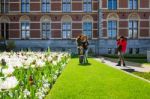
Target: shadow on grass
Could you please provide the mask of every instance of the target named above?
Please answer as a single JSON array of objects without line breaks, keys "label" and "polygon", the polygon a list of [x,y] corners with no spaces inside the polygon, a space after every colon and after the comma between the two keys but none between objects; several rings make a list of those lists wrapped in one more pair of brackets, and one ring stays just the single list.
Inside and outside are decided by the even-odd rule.
[{"label": "shadow on grass", "polygon": [[80,66],[91,66],[91,63],[86,63],[84,64],[77,64]]}]

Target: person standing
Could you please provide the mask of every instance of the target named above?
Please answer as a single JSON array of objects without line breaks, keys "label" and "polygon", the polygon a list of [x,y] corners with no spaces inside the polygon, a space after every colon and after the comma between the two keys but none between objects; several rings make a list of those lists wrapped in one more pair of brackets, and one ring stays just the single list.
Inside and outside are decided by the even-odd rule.
[{"label": "person standing", "polygon": [[126,53],[127,40],[124,36],[121,36],[117,41],[117,48],[119,60],[117,65],[115,66],[121,66],[123,63],[123,66],[126,66],[124,57],[125,51]]},{"label": "person standing", "polygon": [[87,60],[88,54],[88,45],[89,47],[88,37],[86,36],[84,36],[84,39],[82,43],[83,45],[82,44],[84,51],[84,63],[88,63],[88,58]]},{"label": "person standing", "polygon": [[83,35],[79,35],[76,40],[77,43],[78,55],[80,54],[80,48],[82,45],[82,39]]},{"label": "person standing", "polygon": [[77,42],[77,46],[79,58],[79,63],[82,64],[84,59],[84,53],[83,44],[84,34],[83,36],[82,34],[78,36],[76,42]]}]

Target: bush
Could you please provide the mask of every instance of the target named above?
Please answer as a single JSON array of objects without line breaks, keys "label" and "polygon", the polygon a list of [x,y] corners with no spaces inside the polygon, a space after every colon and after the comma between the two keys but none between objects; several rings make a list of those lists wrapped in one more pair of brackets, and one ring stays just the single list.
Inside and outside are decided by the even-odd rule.
[{"label": "bush", "polygon": [[7,41],[7,46],[6,47],[8,51],[9,51],[13,50],[16,46],[15,41],[11,40]]}]

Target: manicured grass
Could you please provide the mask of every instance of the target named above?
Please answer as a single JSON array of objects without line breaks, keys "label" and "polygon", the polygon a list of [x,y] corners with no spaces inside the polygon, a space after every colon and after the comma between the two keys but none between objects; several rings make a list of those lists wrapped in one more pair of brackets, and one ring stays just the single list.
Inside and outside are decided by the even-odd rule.
[{"label": "manicured grass", "polygon": [[148,65],[147,60],[148,59],[135,59],[137,58],[133,59],[128,59],[127,57],[126,61],[134,62],[144,64],[145,64],[147,63]]},{"label": "manicured grass", "polygon": [[82,65],[78,65],[78,60],[77,58],[73,58],[69,63],[60,76],[53,87],[46,99],[149,99],[150,95],[149,90],[150,92],[150,83],[134,77],[125,73],[120,70],[118,70],[103,64],[95,60],[91,59],[88,61],[92,64],[83,66]]},{"label": "manicured grass", "polygon": [[[147,58],[146,55],[138,54],[125,54],[124,56],[126,61],[134,62],[142,64],[150,64],[150,63],[147,62]],[[114,54],[116,55],[110,55],[112,54],[108,55],[104,55],[102,56],[114,59],[118,59],[118,55]]]},{"label": "manicured grass", "polygon": [[148,80],[150,80],[150,73],[146,72],[133,72],[133,74],[137,75]]},{"label": "manicured grass", "polygon": [[150,66],[150,63],[144,63],[144,65]]}]

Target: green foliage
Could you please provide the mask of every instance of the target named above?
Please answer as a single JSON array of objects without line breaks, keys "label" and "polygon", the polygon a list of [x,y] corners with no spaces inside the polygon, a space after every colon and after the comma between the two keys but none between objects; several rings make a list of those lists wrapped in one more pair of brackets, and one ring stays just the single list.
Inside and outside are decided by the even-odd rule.
[{"label": "green foliage", "polygon": [[92,48],[89,48],[88,54],[90,55],[88,56],[94,56],[94,52],[93,52]]},{"label": "green foliage", "polygon": [[13,50],[16,46],[15,41],[11,40],[7,41],[7,46],[6,47],[8,51],[9,51]]},{"label": "green foliage", "polygon": [[[145,59],[146,57],[146,55],[142,54],[125,54],[124,57],[127,58],[131,58],[142,59],[140,58]],[[107,55],[103,55],[101,56],[112,58],[118,58],[118,55],[116,54],[105,54]]]},{"label": "green foliage", "polygon": [[48,47],[47,51],[47,55],[49,55],[51,52],[50,47]]},{"label": "green foliage", "polygon": [[144,64],[147,63],[147,59],[142,58],[144,59],[140,58],[142,59],[137,58],[133,58],[133,59],[130,58],[125,60],[132,62],[140,63]]},{"label": "green foliage", "polygon": [[146,79],[150,80],[150,72],[133,72],[133,74],[137,75]]},{"label": "green foliage", "polygon": [[[43,88],[44,83],[45,84],[49,84],[51,85],[47,88],[49,89],[43,89],[48,91],[43,92],[45,96],[47,93],[52,87],[56,80],[58,76],[59,76],[63,69],[65,64],[67,63],[69,56],[64,56],[60,59],[62,60],[55,65],[48,61],[45,61],[45,66],[39,67],[34,67],[30,66],[27,68],[22,67],[20,68],[15,68],[15,70],[12,75],[16,77],[19,83],[14,89],[10,89],[7,93],[7,91],[3,92],[0,92],[0,98],[3,99],[39,99],[39,97],[35,95],[37,94],[35,93],[39,92],[39,89]],[[30,95],[25,98],[24,96],[24,92],[23,92],[26,88],[30,93]],[[1,73],[0,72],[0,77],[4,76]],[[57,57],[56,59],[53,59],[53,61],[57,61]],[[12,93],[12,96],[8,94]],[[43,93],[42,91],[41,93]]]}]

